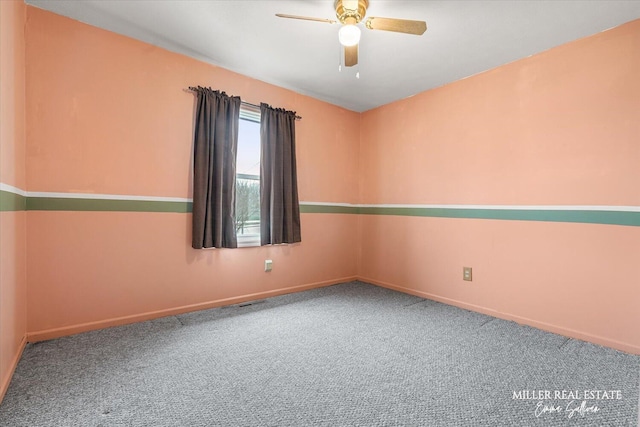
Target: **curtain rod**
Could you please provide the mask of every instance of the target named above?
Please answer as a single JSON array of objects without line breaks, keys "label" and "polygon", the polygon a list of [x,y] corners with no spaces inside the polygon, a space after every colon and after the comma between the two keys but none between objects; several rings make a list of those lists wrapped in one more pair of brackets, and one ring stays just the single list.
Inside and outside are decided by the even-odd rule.
[{"label": "curtain rod", "polygon": [[[258,105],[244,101],[241,101],[241,104],[245,106],[253,107],[259,109],[260,107],[260,105]],[[301,120],[302,118],[301,116],[295,115],[295,119],[297,120]]]},{"label": "curtain rod", "polygon": [[[258,105],[244,101],[240,101],[242,105],[251,107],[255,108],[260,109],[260,105]],[[190,91],[195,92],[197,91],[197,89],[193,87],[190,87],[186,90]],[[301,116],[295,115],[295,119],[297,120],[301,120],[302,118]]]}]

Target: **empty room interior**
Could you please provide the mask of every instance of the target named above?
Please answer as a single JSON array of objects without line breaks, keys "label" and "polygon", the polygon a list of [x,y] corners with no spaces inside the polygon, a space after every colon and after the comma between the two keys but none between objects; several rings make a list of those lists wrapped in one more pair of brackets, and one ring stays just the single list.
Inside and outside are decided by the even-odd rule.
[{"label": "empty room interior", "polygon": [[[223,425],[430,425],[435,426],[550,425],[639,425],[640,362],[640,1],[315,1],[224,2],[0,0],[0,102],[0,426]],[[200,98],[214,91],[240,98],[240,145],[249,125],[257,148],[253,172],[237,169],[235,188],[255,189],[263,171],[261,119],[247,115],[263,108],[295,115],[294,175],[297,187],[300,241],[251,241],[256,226],[264,231],[264,220],[248,214],[246,226],[232,228],[241,246],[194,249],[194,147]],[[370,15],[427,22],[423,35],[398,31],[364,23]],[[348,25],[362,29],[354,60],[337,32]],[[340,22],[313,22],[307,16]],[[264,193],[254,201],[262,207]]]}]

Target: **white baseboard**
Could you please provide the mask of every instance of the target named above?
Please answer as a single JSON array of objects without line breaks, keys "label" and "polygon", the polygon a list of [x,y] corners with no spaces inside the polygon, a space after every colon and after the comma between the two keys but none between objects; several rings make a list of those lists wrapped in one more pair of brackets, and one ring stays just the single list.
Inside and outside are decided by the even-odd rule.
[{"label": "white baseboard", "polygon": [[24,335],[18,347],[18,350],[14,356],[11,362],[10,367],[8,372],[4,374],[6,376],[0,380],[0,403],[1,403],[5,395],[10,383],[16,368],[22,356],[25,347],[27,342],[27,337],[28,336]]},{"label": "white baseboard", "polygon": [[348,277],[319,282],[244,295],[189,305],[125,316],[50,329],[30,332],[27,335],[27,342],[37,342],[104,328],[123,325],[169,316],[234,304],[291,293],[299,292],[316,288],[334,285],[340,283],[356,280],[356,276]]},{"label": "white baseboard", "polygon": [[640,346],[587,333],[580,331],[535,320],[508,313],[504,313],[493,309],[468,303],[461,301],[429,293],[364,277],[359,277],[358,280],[382,287],[417,296],[444,303],[450,305],[489,315],[500,319],[509,320],[568,337],[582,340],[608,347],[636,355],[640,355]]}]

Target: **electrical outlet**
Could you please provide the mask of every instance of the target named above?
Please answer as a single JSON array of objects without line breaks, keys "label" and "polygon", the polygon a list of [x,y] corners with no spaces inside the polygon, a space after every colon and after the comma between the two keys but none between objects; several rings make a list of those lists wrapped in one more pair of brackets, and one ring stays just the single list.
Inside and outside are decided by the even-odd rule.
[{"label": "electrical outlet", "polygon": [[466,281],[472,281],[472,268],[470,267],[463,267],[463,280]]},{"label": "electrical outlet", "polygon": [[272,271],[272,264],[273,264],[272,260],[265,260],[264,266],[264,270],[265,272],[269,272]]}]

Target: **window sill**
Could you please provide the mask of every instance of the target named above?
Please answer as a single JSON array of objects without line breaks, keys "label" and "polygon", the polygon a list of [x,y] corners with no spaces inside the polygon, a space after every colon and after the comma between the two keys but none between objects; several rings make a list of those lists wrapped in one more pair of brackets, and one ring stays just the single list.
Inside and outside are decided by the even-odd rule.
[{"label": "window sill", "polygon": [[251,247],[259,247],[260,245],[260,235],[256,234],[255,235],[251,234],[253,235],[241,235],[237,236],[237,244],[238,248]]}]

